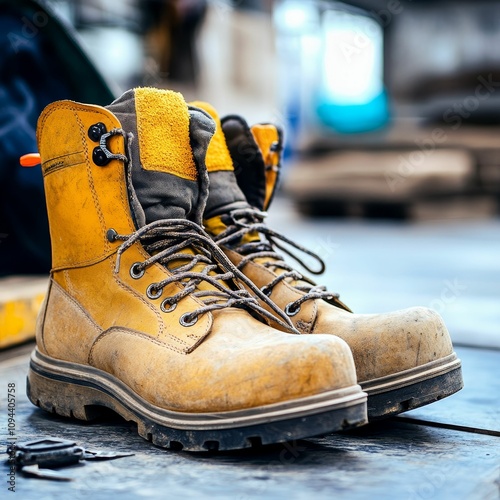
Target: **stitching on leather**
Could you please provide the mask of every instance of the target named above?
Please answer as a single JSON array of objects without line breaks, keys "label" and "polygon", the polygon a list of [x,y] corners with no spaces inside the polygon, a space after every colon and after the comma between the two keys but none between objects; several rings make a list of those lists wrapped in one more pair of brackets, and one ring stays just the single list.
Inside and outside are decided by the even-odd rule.
[{"label": "stitching on leather", "polygon": [[[130,293],[137,298],[144,304],[154,313],[158,320],[159,326],[159,335],[166,335],[172,340],[177,343],[187,347],[192,347],[189,343],[179,338],[171,333],[167,330],[165,330],[165,324],[163,318],[163,313],[158,310],[159,309],[147,300],[138,292],[129,285],[122,281],[118,276],[114,275],[114,268],[113,259],[110,259],[110,263],[114,278],[116,282],[121,288]],[[143,251],[142,247],[139,246],[139,248],[141,255]],[[180,287],[182,286],[176,283],[176,286]],[[205,331],[206,332],[208,331],[210,324]],[[204,336],[207,334],[205,332]]]},{"label": "stitching on leather", "polygon": [[[95,187],[93,178],[91,165],[89,159],[88,153],[85,162],[86,167],[86,171],[90,189],[95,208],[97,212],[98,218],[101,225],[101,229],[104,233],[105,227],[105,222],[104,218],[99,201],[99,198]],[[81,137],[82,144],[83,150],[88,150],[84,131],[84,127],[83,123],[77,113],[75,111],[75,119],[79,125]],[[105,244],[105,250],[106,248],[106,242]]]},{"label": "stitching on leather", "polygon": [[47,348],[45,344],[45,324],[47,313],[49,302],[53,281],[52,276],[49,281],[49,284],[45,301],[45,304],[42,312],[41,313],[43,316],[41,320],[40,328],[41,328],[40,336],[40,340],[42,344],[45,353],[48,353]]},{"label": "stitching on leather", "polygon": [[[87,152],[88,148],[86,142],[83,124],[77,113],[88,113],[100,115],[109,118],[106,114],[97,109],[91,111],[74,106],[69,103],[64,103],[57,105],[45,115],[44,115],[40,124],[40,129],[43,130],[44,125],[49,116],[57,110],[65,109],[73,112],[80,129],[80,134],[83,150]],[[99,220],[101,224],[101,231],[105,226],[104,221],[97,198],[96,199],[97,193],[96,193],[91,173],[90,163],[88,155],[85,161],[86,170],[92,196]],[[103,259],[101,259],[100,257],[79,262],[77,267],[82,267],[88,264],[98,262]],[[56,269],[60,269],[68,264],[64,263]]]},{"label": "stitching on leather", "polygon": [[143,297],[142,295],[129,285],[124,282],[120,279],[119,275],[115,274],[114,269],[114,259],[110,258],[108,261],[113,278],[117,285],[121,288],[126,292],[131,294],[149,309],[153,312],[157,319],[160,334],[163,334],[164,328],[163,321],[160,313],[157,308]]},{"label": "stitching on leather", "polygon": [[[163,319],[163,313],[158,312],[161,323],[161,333],[168,335],[171,339],[180,344],[184,346],[193,347],[189,343],[176,336],[165,329],[165,325]],[[145,251],[141,244],[137,246],[139,252],[145,259],[149,258],[149,254]],[[202,338],[206,335],[210,328],[210,321],[209,321],[205,330],[205,332],[200,338],[199,336],[187,335],[188,338],[196,338],[194,339]],[[198,305],[202,306],[203,302],[199,299],[193,296],[189,296],[181,300],[189,299],[192,301],[194,300]],[[175,282],[171,284],[173,284],[179,291],[183,289],[182,284]],[[172,275],[168,271],[168,270],[160,266],[161,271],[165,271],[168,275]],[[156,263],[153,267],[157,267],[160,265]]]},{"label": "stitching on leather", "polygon": [[65,168],[69,168],[74,166],[81,165],[85,163],[84,161],[76,161],[72,163],[68,163],[56,167],[52,166],[47,167],[43,172],[43,176],[46,177]]},{"label": "stitching on leather", "polygon": [[71,279],[70,278],[68,269],[63,271],[64,280],[69,292],[73,295],[75,294]]},{"label": "stitching on leather", "polygon": [[54,281],[53,285],[57,290],[59,292],[67,299],[77,308],[81,311],[85,318],[93,328],[102,333],[102,329],[98,325],[91,317],[82,305],[73,297],[61,287],[58,283]]},{"label": "stitching on leather", "polygon": [[103,331],[97,324],[89,315],[87,311],[83,308],[81,304],[68,293],[56,282],[52,280],[52,285],[55,289],[56,292],[62,294],[63,298],[67,300],[76,308],[80,311],[83,316],[83,318],[92,329],[98,334]]},{"label": "stitching on leather", "polygon": [[186,355],[186,352],[177,349],[150,336],[134,330],[123,328],[113,327],[103,332],[99,336],[94,342],[91,348],[89,355],[89,363],[91,366],[95,366],[94,361],[94,352],[99,342],[100,342],[108,336],[114,333],[123,333],[135,337],[144,339],[166,349],[170,350],[177,353]]},{"label": "stitching on leather", "polygon": [[92,260],[79,262],[78,264],[72,264],[70,267],[69,264],[64,263],[61,266],[52,268],[52,272],[56,272],[63,271],[67,269],[77,269],[90,266],[90,265],[94,265],[102,262],[115,253],[116,253],[116,249],[111,249],[110,251]]}]

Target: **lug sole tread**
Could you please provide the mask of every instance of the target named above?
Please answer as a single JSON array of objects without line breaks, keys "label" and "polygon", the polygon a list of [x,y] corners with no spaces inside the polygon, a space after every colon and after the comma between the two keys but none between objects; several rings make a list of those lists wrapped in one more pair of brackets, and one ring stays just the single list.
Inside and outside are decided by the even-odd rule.
[{"label": "lug sole tread", "polygon": [[262,423],[236,426],[229,428],[191,429],[170,427],[156,421],[148,415],[142,414],[104,388],[84,384],[75,379],[61,379],[36,368],[32,361],[28,374],[27,393],[31,402],[45,411],[64,417],[90,421],[109,416],[110,410],[126,420],[136,424],[140,436],[157,446],[172,450],[199,451],[207,451],[228,450],[259,447],[264,445],[311,437],[356,427],[366,423],[366,396],[360,390],[360,397],[348,406],[324,410],[308,415],[293,416],[289,414]]},{"label": "lug sole tread", "polygon": [[437,375],[429,379],[409,384],[406,386],[370,395],[370,391],[365,389],[368,394],[368,418],[370,422],[390,417],[435,402],[451,395],[457,392],[463,388],[463,380],[461,366],[458,366],[447,372]]}]

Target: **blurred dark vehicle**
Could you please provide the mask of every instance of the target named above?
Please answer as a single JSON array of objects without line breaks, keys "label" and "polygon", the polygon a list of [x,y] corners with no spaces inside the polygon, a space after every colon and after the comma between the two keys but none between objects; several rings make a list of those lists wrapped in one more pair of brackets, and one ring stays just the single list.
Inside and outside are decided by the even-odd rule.
[{"label": "blurred dark vehicle", "polygon": [[105,105],[115,98],[108,85],[82,50],[72,28],[56,15],[47,3],[36,0],[0,0],[0,245],[0,275],[17,274],[44,274],[50,271],[50,244],[41,169],[20,167],[19,156],[37,151],[36,128],[38,116],[46,105],[56,100],[68,99]]}]

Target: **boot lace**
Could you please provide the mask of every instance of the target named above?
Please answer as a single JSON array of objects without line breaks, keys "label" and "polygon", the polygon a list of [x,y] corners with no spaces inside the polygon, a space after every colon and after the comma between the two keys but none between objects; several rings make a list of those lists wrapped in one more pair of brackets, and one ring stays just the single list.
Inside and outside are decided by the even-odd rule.
[{"label": "boot lace", "polygon": [[[164,298],[160,305],[163,312],[170,312],[175,308],[180,300],[189,295],[200,299],[204,305],[197,309],[182,316],[179,322],[184,326],[193,326],[200,316],[209,312],[229,307],[240,307],[250,309],[294,333],[299,334],[286,314],[276,305],[238,269],[233,265],[219,247],[199,225],[188,220],[172,219],[155,221],[128,235],[121,235],[110,229],[107,236],[109,241],[124,241],[117,249],[115,272],[119,271],[122,254],[136,242],[140,242],[150,256],[145,260],[132,265],[130,271],[131,276],[137,279],[143,276],[147,267],[159,263],[170,271],[171,276],[159,282],[150,284],[146,292],[150,299],[158,299],[163,295],[164,287],[175,282],[182,284],[182,289],[174,295]],[[263,308],[252,294],[241,286],[242,282],[273,311],[275,315]],[[209,283],[209,287],[198,288],[202,282]]]},{"label": "boot lace", "polygon": [[[333,301],[334,305],[341,295],[328,291],[324,285],[318,285],[308,277],[304,276],[283,260],[282,256],[273,249],[277,248],[292,258],[310,273],[318,275],[324,272],[325,264],[319,255],[271,229],[263,222],[267,213],[251,208],[234,210],[220,218],[227,228],[213,238],[219,244],[235,250],[244,256],[236,267],[241,271],[247,263],[256,259],[266,259],[260,264],[267,268],[272,268],[281,270],[273,280],[260,289],[266,296],[270,296],[275,286],[282,281],[296,281],[294,288],[304,293],[300,298],[288,304],[285,308],[286,316],[293,316],[298,313],[302,304],[307,301],[318,299]],[[278,242],[280,241],[302,252],[316,260],[319,265],[319,269],[313,269],[290,250]],[[250,233],[259,233],[266,238],[258,241],[242,242],[243,238]]]}]

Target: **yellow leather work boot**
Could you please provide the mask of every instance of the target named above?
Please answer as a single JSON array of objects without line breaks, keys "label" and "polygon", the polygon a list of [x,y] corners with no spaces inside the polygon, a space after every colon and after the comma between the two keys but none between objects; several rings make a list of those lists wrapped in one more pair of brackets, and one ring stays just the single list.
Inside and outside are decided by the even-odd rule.
[{"label": "yellow leather work boot", "polygon": [[[240,116],[229,116],[220,121],[214,109],[206,103],[198,102],[192,104],[208,111],[220,126],[224,134],[216,132],[208,151],[206,162],[210,178],[210,193],[205,212],[205,226],[237,267],[286,312],[298,330],[305,334],[328,332],[345,340],[352,349],[359,383],[368,395],[368,415],[371,420],[392,415],[427,404],[457,392],[463,386],[460,361],[454,352],[449,334],[440,316],[428,308],[418,307],[377,315],[354,314],[339,299],[338,295],[328,291],[297,271],[278,254],[283,241],[318,259],[324,270],[324,265],[319,257],[270,229],[264,222],[264,217],[274,192],[278,178],[282,140],[279,130],[273,125],[257,125],[250,128]],[[216,147],[216,142],[225,144],[226,154],[221,154],[222,146]]]},{"label": "yellow leather work boot", "polygon": [[179,93],[149,88],[129,90],[106,108],[63,100],[49,105],[39,118],[38,137],[52,241],[52,269],[49,290],[37,326],[37,346],[31,357],[27,391],[31,402],[47,411],[86,420],[99,416],[104,406],[137,423],[139,435],[157,445],[172,449],[199,450],[237,449],[325,433],[366,423],[366,396],[357,385],[352,355],[345,341],[328,336],[291,335],[267,326],[266,320],[288,328],[288,319],[270,302],[266,311],[241,283],[252,284],[236,269],[200,225],[208,190],[208,178],[204,162],[206,149],[216,125],[205,112],[188,107]]}]

